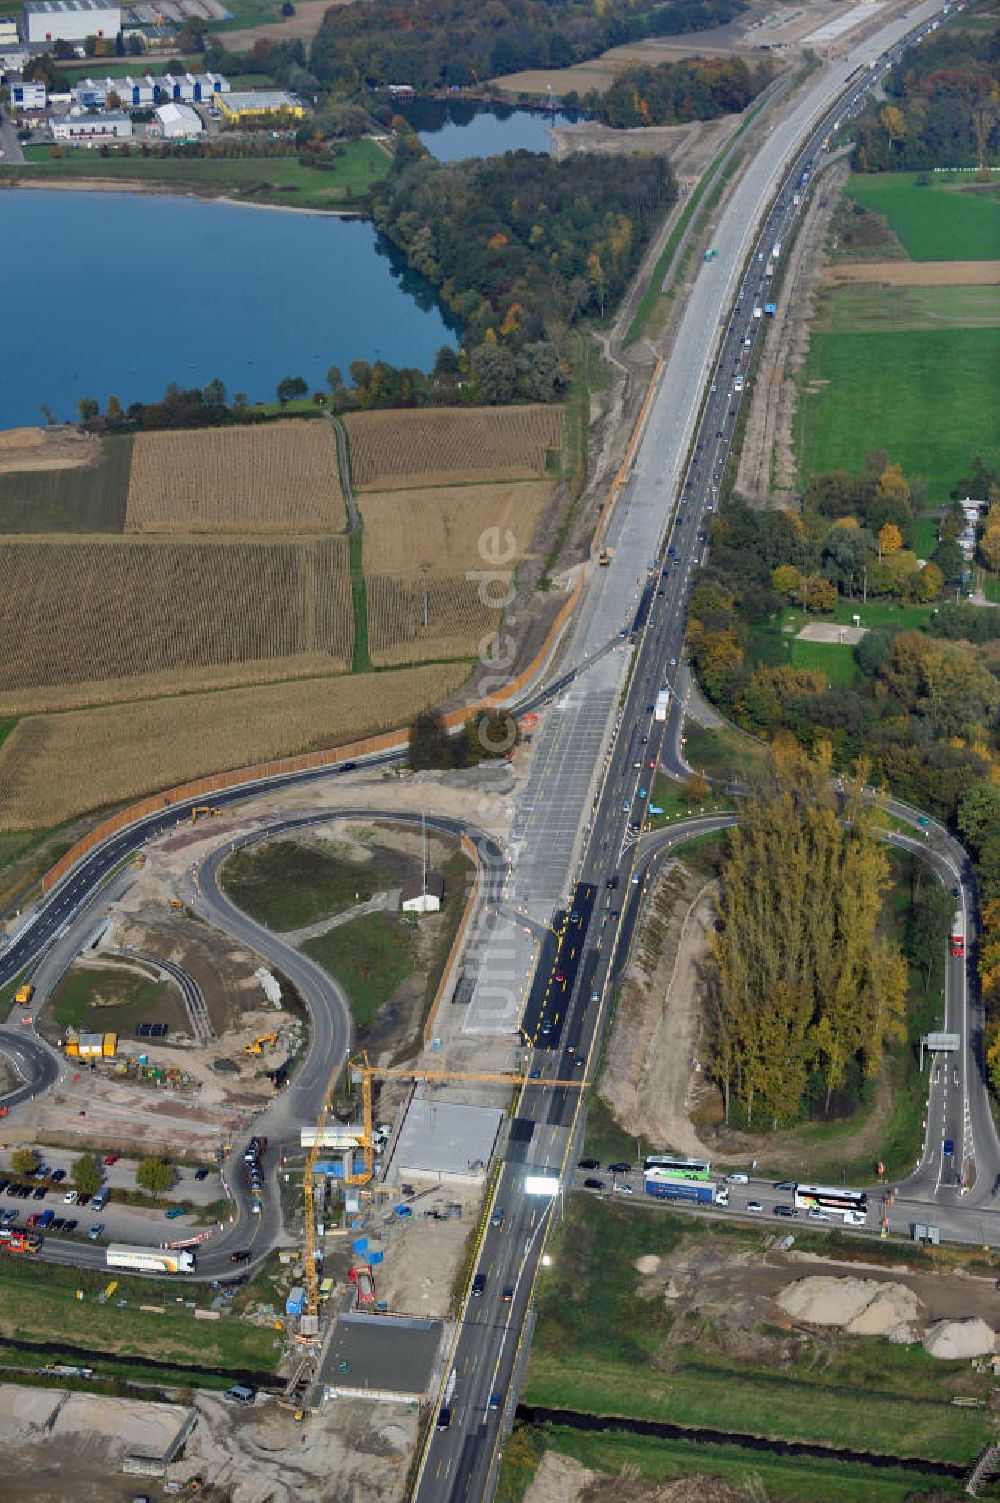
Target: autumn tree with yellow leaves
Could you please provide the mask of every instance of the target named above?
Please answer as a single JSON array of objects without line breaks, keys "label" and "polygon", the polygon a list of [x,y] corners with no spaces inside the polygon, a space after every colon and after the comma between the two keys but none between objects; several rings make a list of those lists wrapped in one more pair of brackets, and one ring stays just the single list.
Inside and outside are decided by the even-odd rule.
[{"label": "autumn tree with yellow leaves", "polygon": [[727,1120],[734,1100],[748,1124],[771,1129],[799,1118],[810,1076],[818,1075],[830,1100],[856,1062],[867,1078],[877,1072],[886,1042],[902,1038],[907,976],[905,960],[879,932],[878,921],[890,870],[884,843],[878,836],[880,812],[862,799],[865,767],[843,780],[841,793],[832,784],[830,747],[822,742],[812,758],[784,735],[773,746],[768,768],[757,788],[742,805],[721,878],[718,933],[712,937],[714,968],[713,1067],[725,1096]]}]

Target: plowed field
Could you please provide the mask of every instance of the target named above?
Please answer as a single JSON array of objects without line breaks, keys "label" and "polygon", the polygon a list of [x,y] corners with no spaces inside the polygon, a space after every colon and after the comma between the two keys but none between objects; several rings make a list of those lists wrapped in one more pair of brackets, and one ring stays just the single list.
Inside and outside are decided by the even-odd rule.
[{"label": "plowed field", "polygon": [[397,490],[364,495],[359,502],[364,525],[364,554],[366,571],[419,577],[422,571],[451,576],[469,571],[497,569],[497,556],[506,558],[501,567],[510,568],[529,551],[535,527],[552,488],[549,483],[536,481]]}]

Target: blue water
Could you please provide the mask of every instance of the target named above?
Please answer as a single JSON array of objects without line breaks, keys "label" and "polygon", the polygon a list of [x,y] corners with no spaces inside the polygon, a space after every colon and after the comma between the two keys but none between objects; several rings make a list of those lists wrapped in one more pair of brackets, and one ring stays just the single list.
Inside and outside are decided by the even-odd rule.
[{"label": "blue water", "polygon": [[415,129],[429,152],[438,160],[447,161],[500,154],[521,149],[542,153],[551,153],[553,144],[549,131],[553,126],[569,124],[581,118],[580,113],[521,109],[496,103],[487,107],[465,100],[429,100],[417,99],[397,107]]},{"label": "blue water", "polygon": [[369,223],[186,199],[103,192],[12,190],[0,192],[0,242],[3,246],[4,355],[0,365],[0,427],[38,424],[44,403],[59,420],[76,420],[75,402],[86,394],[104,404],[112,392],[124,403],[157,400],[171,381],[182,387],[202,386],[216,376],[251,400],[274,400],[277,382],[287,375],[302,375],[313,389],[324,387],[327,368],[338,364],[347,380],[349,362],[360,359],[428,369],[439,347],[456,342],[427,291],[391,261]]}]

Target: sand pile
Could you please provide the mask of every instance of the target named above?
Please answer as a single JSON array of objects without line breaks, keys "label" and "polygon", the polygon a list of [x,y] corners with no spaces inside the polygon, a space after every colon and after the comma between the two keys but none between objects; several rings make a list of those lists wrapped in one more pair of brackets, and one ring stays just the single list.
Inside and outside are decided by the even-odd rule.
[{"label": "sand pile", "polygon": [[977,1317],[963,1321],[940,1321],[930,1327],[923,1339],[924,1347],[931,1356],[944,1360],[968,1359],[977,1356],[994,1354],[996,1344],[995,1333],[983,1319]]},{"label": "sand pile", "polygon": [[783,1289],[777,1297],[777,1303],[787,1314],[811,1324],[843,1327],[853,1335],[891,1336],[898,1340],[915,1340],[913,1326],[922,1320],[924,1309],[922,1302],[905,1284],[852,1277],[811,1276],[799,1280]]}]

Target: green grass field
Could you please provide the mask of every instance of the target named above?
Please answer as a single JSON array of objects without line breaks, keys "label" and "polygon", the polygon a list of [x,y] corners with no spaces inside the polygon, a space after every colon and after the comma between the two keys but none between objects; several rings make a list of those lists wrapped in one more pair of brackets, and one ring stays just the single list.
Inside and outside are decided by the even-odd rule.
[{"label": "green grass field", "polygon": [[851,198],[873,211],[884,214],[912,260],[996,260],[1000,241],[1000,201],[968,186],[961,188],[935,183],[925,187],[917,186],[915,173],[853,174],[847,190]]},{"label": "green grass field", "polygon": [[267,205],[295,206],[317,210],[344,207],[366,195],[372,183],[389,172],[390,158],[370,140],[346,143],[343,154],[327,172],[301,167],[296,158],[196,159],[142,157],[138,155],[101,157],[95,152],[82,151],[52,159],[47,147],[29,148],[30,161],[23,167],[0,166],[0,180],[67,178],[103,179],[123,183],[138,181],[177,190],[232,196]]},{"label": "green grass field", "polygon": [[905,1503],[924,1495],[927,1475],[901,1467],[871,1468],[832,1458],[790,1458],[723,1445],[613,1433],[589,1434],[561,1426],[517,1427],[504,1450],[496,1503],[519,1503],[546,1448],[574,1458],[592,1470],[614,1478],[627,1471],[649,1483],[665,1483],[673,1479],[705,1476],[721,1479],[734,1488],[750,1489],[740,1496],[779,1500],[783,1503],[845,1503]]},{"label": "green grass field", "polygon": [[348,921],[322,936],[305,942],[301,947],[343,986],[358,1030],[369,1027],[374,1023],[381,1009],[416,966],[413,942],[400,921],[383,912],[375,912]]},{"label": "green grass field", "polygon": [[130,437],[118,437],[101,441],[97,463],[70,469],[29,471],[0,474],[0,533],[91,532],[119,532],[123,531],[130,471],[132,442]]},{"label": "green grass field", "polygon": [[725,1320],[689,1314],[685,1304],[639,1297],[635,1260],[648,1252],[667,1258],[681,1247],[720,1239],[718,1252],[732,1257],[761,1247],[761,1233],[754,1228],[694,1221],[682,1215],[574,1195],[553,1241],[551,1267],[540,1276],[537,1325],[524,1402],[599,1414],[618,1415],[865,1450],[892,1456],[917,1456],[963,1463],[975,1457],[992,1428],[986,1411],[953,1407],[952,1396],[986,1397],[989,1378],[971,1373],[967,1363],[938,1363],[917,1347],[900,1347],[869,1337],[834,1343],[827,1337],[806,1340],[792,1352],[779,1340],[768,1346],[766,1326],[756,1356],[733,1355],[725,1338]]},{"label": "green grass field", "polygon": [[[2,1254],[0,1258],[0,1336],[37,1344],[96,1349],[94,1366],[100,1373],[99,1353],[153,1357],[168,1363],[225,1370],[274,1371],[278,1358],[273,1331],[246,1324],[231,1315],[217,1323],[194,1319],[194,1311],[175,1301],[175,1285],[115,1273],[119,1286],[114,1299],[98,1305],[97,1296],[113,1276],[105,1272],[66,1268]],[[186,1297],[207,1309],[211,1296],[206,1285],[187,1291]],[[139,1303],[159,1307],[163,1313],[140,1311]],[[127,1298],[127,1308],[117,1309],[116,1298]],[[84,1298],[78,1301],[76,1291],[83,1290]]]},{"label": "green grass field", "polygon": [[839,688],[847,688],[852,686],[858,673],[852,646],[847,644],[814,642],[793,637],[790,641],[790,661],[792,666],[799,669],[818,670],[825,674],[830,685]]},{"label": "green grass field", "polygon": [[799,467],[802,478],[841,467],[859,473],[870,450],[880,447],[909,474],[926,477],[930,503],[944,504],[957,477],[966,472],[972,456],[979,453],[987,464],[1000,465],[1000,433],[995,422],[996,373],[1000,365],[1000,328],[982,329],[899,331],[812,334],[806,366],[800,378],[797,419]]},{"label": "green grass field", "polygon": [[221,879],[227,896],[254,920],[278,932],[304,927],[341,912],[372,897],[377,887],[375,863],[354,862],[319,846],[288,840],[274,840],[239,850],[225,863]]},{"label": "green grass field", "polygon": [[983,591],[986,599],[994,604],[1000,605],[1000,577],[989,575],[985,575],[983,581]]},{"label": "green grass field", "polygon": [[46,1005],[60,1031],[70,1027],[84,1031],[110,1031],[133,1036],[136,1024],[145,1021],[166,1021],[171,1028],[188,1024],[177,991],[167,984],[123,969],[108,967],[72,971],[66,975]]},{"label": "green grass field", "polygon": [[710,779],[723,782],[748,780],[766,762],[767,748],[728,724],[710,730],[689,719],[685,721],[685,756],[688,764],[702,772]]},{"label": "green grass field", "polygon": [[940,519],[938,513],[918,515],[912,525],[912,547],[918,558],[929,559],[938,542]]},{"label": "green grass field", "polygon": [[995,328],[1000,326],[1000,286],[895,287],[873,282],[827,289],[822,295],[815,329],[825,332],[847,332],[934,329]]}]

